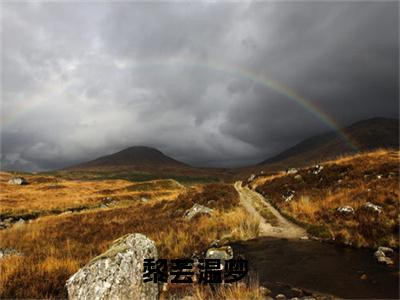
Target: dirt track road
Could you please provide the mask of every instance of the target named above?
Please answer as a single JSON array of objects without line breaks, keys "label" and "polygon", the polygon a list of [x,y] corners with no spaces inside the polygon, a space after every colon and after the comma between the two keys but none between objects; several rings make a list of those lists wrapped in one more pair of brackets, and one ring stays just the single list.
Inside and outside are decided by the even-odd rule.
[{"label": "dirt track road", "polygon": [[[249,213],[251,215],[260,220],[260,236],[281,238],[294,239],[298,239],[307,236],[307,234],[305,230],[297,225],[290,222],[283,217],[263,196],[247,187],[242,187],[241,182],[239,181],[234,184],[234,185],[240,196],[240,200],[242,205]],[[264,219],[253,206],[252,201],[255,197],[263,203],[271,212],[278,220],[278,226],[273,226]]]}]

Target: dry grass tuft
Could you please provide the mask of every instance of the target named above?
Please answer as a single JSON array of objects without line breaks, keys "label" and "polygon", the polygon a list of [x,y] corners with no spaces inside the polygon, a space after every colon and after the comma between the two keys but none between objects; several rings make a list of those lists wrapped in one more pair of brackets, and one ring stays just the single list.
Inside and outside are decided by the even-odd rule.
[{"label": "dry grass tuft", "polygon": [[21,186],[15,185],[10,185],[6,182],[12,177],[12,174],[2,172],[0,175],[0,217],[4,218],[9,217],[32,217],[79,208],[91,208],[101,205],[106,197],[110,197],[115,201],[133,201],[145,198],[154,200],[165,199],[175,199],[177,196],[185,191],[185,187],[173,180],[168,179],[164,180],[156,180],[138,183],[134,183],[123,180],[81,181],[74,181],[51,177],[46,177],[38,175],[24,175],[30,184]]}]

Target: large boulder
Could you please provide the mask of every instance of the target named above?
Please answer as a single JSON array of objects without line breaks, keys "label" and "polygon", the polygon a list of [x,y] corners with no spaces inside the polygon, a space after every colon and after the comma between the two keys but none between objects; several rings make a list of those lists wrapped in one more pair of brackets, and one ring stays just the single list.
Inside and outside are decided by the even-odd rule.
[{"label": "large boulder", "polygon": [[207,207],[196,203],[190,209],[186,210],[185,215],[184,215],[186,219],[190,220],[200,215],[211,215],[213,209]]},{"label": "large boulder", "polygon": [[144,259],[151,258],[157,259],[158,255],[155,243],[142,234],[129,234],[116,240],[106,252],[95,258],[68,279],[66,284],[69,299],[158,299],[158,284],[151,281],[144,283],[143,279]]},{"label": "large boulder", "polygon": [[15,185],[23,185],[28,184],[27,180],[25,178],[21,177],[15,177],[11,178],[8,182],[8,184]]}]

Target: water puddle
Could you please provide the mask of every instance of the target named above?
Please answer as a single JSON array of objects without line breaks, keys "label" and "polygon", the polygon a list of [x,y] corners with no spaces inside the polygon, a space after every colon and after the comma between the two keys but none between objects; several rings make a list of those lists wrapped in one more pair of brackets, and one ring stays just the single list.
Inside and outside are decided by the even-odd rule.
[{"label": "water puddle", "polygon": [[257,274],[260,282],[271,290],[273,295],[289,290],[287,285],[333,295],[343,298],[353,298],[399,299],[399,256],[397,251],[395,257],[395,265],[391,266],[378,265],[373,255],[373,250],[363,249],[352,249],[314,241],[290,240],[271,238],[260,238],[255,240],[236,243],[232,245],[235,255],[242,254],[249,260],[249,269]]}]

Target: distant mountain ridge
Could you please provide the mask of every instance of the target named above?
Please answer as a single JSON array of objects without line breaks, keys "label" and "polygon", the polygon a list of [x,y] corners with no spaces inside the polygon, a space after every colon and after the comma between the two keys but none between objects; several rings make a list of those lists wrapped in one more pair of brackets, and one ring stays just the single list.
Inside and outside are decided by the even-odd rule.
[{"label": "distant mountain ridge", "polygon": [[312,162],[324,160],[348,153],[360,151],[366,151],[378,148],[399,148],[399,119],[375,118],[364,120],[355,123],[343,129],[343,133],[358,147],[354,149],[347,143],[343,139],[338,132],[329,132],[311,137],[276,155],[265,160],[258,164],[260,166],[280,166],[282,167],[303,165]]}]

